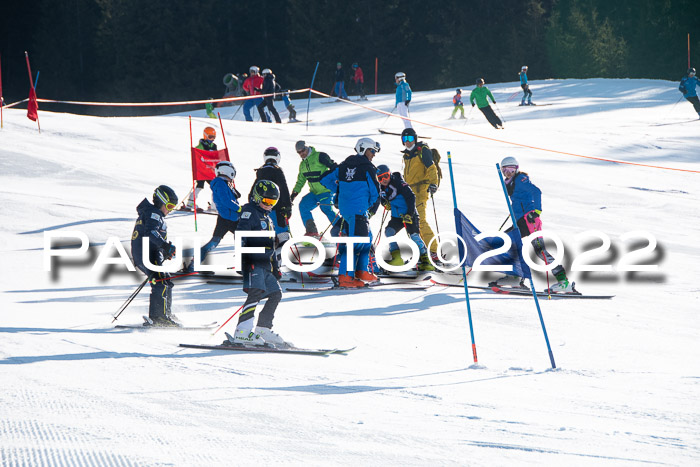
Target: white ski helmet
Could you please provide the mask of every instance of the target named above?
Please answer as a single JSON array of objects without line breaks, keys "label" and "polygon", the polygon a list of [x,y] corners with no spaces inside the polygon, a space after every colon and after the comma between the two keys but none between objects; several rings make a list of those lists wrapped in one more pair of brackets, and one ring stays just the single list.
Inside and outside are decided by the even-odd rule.
[{"label": "white ski helmet", "polygon": [[274,160],[275,165],[279,165],[279,164],[281,160],[281,154],[279,150],[275,147],[268,147],[264,152],[263,159],[265,163],[269,160]]},{"label": "white ski helmet", "polygon": [[259,68],[256,66],[251,66],[249,69],[250,74],[258,74],[259,72]]},{"label": "white ski helmet", "polygon": [[397,72],[395,75],[395,79],[400,80],[405,80],[406,76],[404,72]]},{"label": "white ski helmet", "polygon": [[519,164],[516,158],[512,157],[513,156],[509,156],[504,158],[501,162],[501,167],[514,167],[519,168]]},{"label": "white ski helmet", "polygon": [[380,152],[380,146],[379,142],[376,142],[370,138],[362,138],[357,141],[355,148],[356,152],[360,155],[364,155],[367,149],[372,149],[376,152]]},{"label": "white ski helmet", "polygon": [[227,161],[222,161],[217,164],[215,168],[215,172],[217,176],[223,176],[232,180],[236,177],[236,172],[235,168],[231,162]]},{"label": "white ski helmet", "polygon": [[264,76],[270,74],[272,74],[272,71],[268,68],[265,69],[264,68],[261,74]]},{"label": "white ski helmet", "polygon": [[521,71],[527,71],[528,67],[529,66],[522,66]]}]

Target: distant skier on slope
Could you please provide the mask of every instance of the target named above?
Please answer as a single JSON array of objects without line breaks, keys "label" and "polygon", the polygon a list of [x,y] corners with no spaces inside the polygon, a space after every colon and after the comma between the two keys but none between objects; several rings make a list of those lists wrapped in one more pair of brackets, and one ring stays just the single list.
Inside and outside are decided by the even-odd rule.
[{"label": "distant skier on slope", "polygon": [[[419,229],[419,216],[415,204],[415,196],[411,188],[403,179],[399,172],[391,172],[387,165],[378,165],[377,170],[377,176],[380,186],[381,205],[391,212],[391,218],[385,229],[386,238],[395,235],[405,228],[408,235],[419,248],[420,258],[417,267],[418,271],[432,271],[436,268],[431,264],[426,246],[420,236]],[[387,264],[394,266],[403,266],[404,262],[398,243],[392,242],[389,248],[392,258]]]},{"label": "distant skier on slope", "polygon": [[354,84],[354,92],[359,95],[359,100],[367,100],[364,89],[364,77],[362,68],[360,67],[358,63],[353,63],[352,66],[354,73],[351,79]]},{"label": "distant skier on slope", "polygon": [[683,94],[683,95],[693,106],[699,117],[700,117],[700,101],[697,94],[696,87],[699,81],[697,77],[695,68],[689,68],[685,76],[681,79],[679,89]]},{"label": "distant skier on slope", "polygon": [[[169,327],[176,327],[180,325],[172,319],[172,291],[173,285],[169,273],[152,271],[144,264],[144,255],[146,253],[149,263],[161,267],[165,260],[172,258],[176,252],[175,246],[167,240],[167,227],[164,219],[178,204],[178,197],[171,188],[165,185],[160,185],[154,192],[152,205],[145,197],[137,207],[138,217],[131,238],[131,251],[134,265],[148,277],[151,288],[149,307],[149,317],[154,326]],[[148,238],[148,249],[147,254],[143,249],[143,238]]]},{"label": "distant skier on slope", "polygon": [[470,93],[470,102],[473,108],[475,104],[474,102],[476,99],[476,104],[481,112],[483,113],[489,122],[495,129],[503,129],[503,123],[490,106],[488,102],[488,97],[490,97],[492,102],[496,104],[495,100],[489,89],[485,87],[483,78],[476,79],[476,88]]},{"label": "distant skier on slope", "polygon": [[[523,96],[521,101],[520,106],[529,105],[535,105],[531,103],[532,93],[529,88],[527,75],[528,67],[523,65],[519,74],[521,85],[522,90],[523,88]],[[525,102],[527,98],[527,103]]]},{"label": "distant skier on slope", "polygon": [[[540,217],[542,212],[541,197],[541,190],[530,181],[528,174],[520,171],[518,161],[513,157],[505,157],[501,163],[501,169],[511,202],[518,229],[522,238],[529,236],[533,232],[542,230],[542,224]],[[545,292],[552,293],[569,293],[574,292],[573,284],[567,278],[566,272],[562,265],[558,265],[552,271],[558,282]],[[532,242],[537,257],[545,259],[546,264],[550,264],[555,260],[546,250],[543,239],[539,237]],[[515,276],[508,276],[491,283],[488,286],[499,286],[508,285],[526,289],[523,278]]]},{"label": "distant skier on slope", "polygon": [[[242,270],[244,278],[243,289],[249,294],[242,307],[236,329],[231,340],[224,341],[224,345],[234,344],[255,345],[292,346],[272,330],[274,315],[282,297],[282,292],[279,282],[279,260],[275,251],[275,237],[244,237],[241,244],[245,247],[264,247],[264,253],[247,253],[242,256]],[[274,182],[267,180],[258,180],[252,187],[249,203],[245,204],[242,208],[238,227],[239,231],[274,231],[273,221],[268,215],[280,199],[280,191]],[[259,302],[266,298],[266,302],[258,317],[257,326],[254,327],[256,309]]]},{"label": "distant skier on slope", "polygon": [[337,62],[337,68],[334,75],[335,84],[334,87],[334,92],[338,99],[339,100],[343,99],[348,100],[348,96],[345,89],[345,84],[344,71],[342,68],[342,62]]},{"label": "distant skier on slope", "polygon": [[[396,93],[396,108],[399,114],[403,117],[409,117],[408,108],[412,98],[412,92],[410,86],[407,82],[405,73],[401,72],[397,72],[395,75]],[[403,121],[405,128],[412,128],[411,120],[405,119]]]},{"label": "distant skier on slope", "polygon": [[[273,116],[276,123],[281,123],[280,117],[274,105],[274,96],[265,96],[263,100],[257,107],[261,117],[261,121],[271,123],[271,122],[265,115],[264,110],[265,106]],[[281,88],[276,84],[274,75],[270,69],[267,68],[262,71],[263,81],[261,93],[264,95],[267,94],[273,94]]]},{"label": "distant skier on slope", "polygon": [[[263,83],[263,79],[259,74],[259,68],[256,66],[251,66],[249,69],[250,76],[245,80],[242,86],[244,91],[250,96],[260,95]],[[252,122],[253,118],[250,111],[253,106],[257,106],[264,100],[259,97],[258,98],[246,99],[243,104],[243,111],[246,121]],[[265,117],[263,121],[267,120]]]},{"label": "distant skier on slope", "polygon": [[462,112],[461,113],[460,119],[465,119],[464,110],[464,106],[462,100],[462,89],[457,89],[455,94],[452,99],[453,104],[454,108],[451,115],[450,119],[454,119],[457,112],[458,111]]}]

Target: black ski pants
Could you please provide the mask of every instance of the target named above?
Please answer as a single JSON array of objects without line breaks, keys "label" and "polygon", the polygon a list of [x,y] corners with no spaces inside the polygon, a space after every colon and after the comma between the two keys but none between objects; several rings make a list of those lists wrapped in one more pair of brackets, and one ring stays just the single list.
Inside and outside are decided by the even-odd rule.
[{"label": "black ski pants", "polygon": [[149,307],[149,317],[152,321],[164,318],[168,318],[171,316],[173,283],[170,279],[170,274],[162,272],[154,272],[150,279],[155,279],[155,283],[151,283],[151,291]]},{"label": "black ski pants", "polygon": [[258,105],[258,110],[262,121],[266,123],[267,119],[264,112],[264,108],[267,106],[268,109],[274,118],[276,123],[281,123],[280,117],[277,111],[274,106],[274,101],[272,96],[263,98],[263,102]]},{"label": "black ski pants", "polygon": [[685,98],[694,106],[695,111],[699,114],[700,114],[700,101],[697,95]]},{"label": "black ski pants", "polygon": [[485,116],[489,122],[494,128],[498,128],[498,126],[502,126],[502,122],[498,116],[494,112],[492,108],[488,105],[479,109]]}]

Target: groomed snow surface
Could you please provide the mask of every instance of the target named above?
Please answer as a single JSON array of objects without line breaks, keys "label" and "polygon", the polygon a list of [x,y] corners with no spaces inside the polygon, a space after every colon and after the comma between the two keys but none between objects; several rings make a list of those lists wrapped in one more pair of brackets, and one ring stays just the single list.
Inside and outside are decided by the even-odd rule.
[{"label": "groomed snow surface", "polygon": [[[494,139],[484,139],[417,124],[416,129],[443,155],[442,170],[448,175],[446,151],[452,151],[459,206],[481,231],[496,231],[508,214],[495,166],[504,156],[514,156],[543,192],[543,224],[563,240],[567,267],[579,251],[601,245],[595,236],[576,237],[593,228],[611,237],[611,251],[586,259],[587,264],[612,264],[613,272],[569,273],[583,294],[615,294],[613,300],[539,300],[557,368],[552,371],[533,297],[509,297],[478,290],[469,291],[479,365],[474,365],[463,289],[434,286],[420,291],[371,290],[352,293],[286,293],[277,311],[274,330],[301,347],[358,347],[347,355],[321,357],[203,351],[178,348],[179,343],[218,344],[224,332],[117,330],[111,325],[112,316],[143,278],[120,267],[92,272],[91,267],[109,237],[116,237],[128,248],[138,203],[162,183],[171,186],[183,198],[191,187],[188,115],[140,118],[97,118],[50,112],[50,105],[41,105],[41,135],[22,109],[6,109],[0,137],[0,190],[2,194],[0,346],[0,465],[599,465],[697,465],[700,461],[700,344],[698,268],[699,174],[611,163],[536,149],[543,148],[596,157],[699,171],[700,121],[671,81],[594,79],[533,81],[533,101],[551,106],[519,107],[518,82],[491,85],[507,129],[495,131],[477,110],[465,107],[469,120],[448,120],[454,89],[415,93],[410,112],[414,119]],[[266,146],[278,146],[291,189],[300,163],[293,144],[300,138],[339,161],[351,154],[358,137],[373,137],[383,148],[373,162],[401,171],[400,139],[376,132],[379,127],[400,132],[403,122],[350,104],[312,100],[308,131],[302,123],[277,125],[244,122],[234,106],[220,109],[240,192],[247,193]],[[212,285],[196,278],[176,282],[173,311],[184,324],[223,323],[246,300],[240,286]],[[51,273],[44,270],[44,233],[77,230],[87,233],[92,246],[85,256],[56,260]],[[175,213],[167,218],[170,237],[209,239],[216,216],[199,215],[196,234],[192,215]],[[654,237],[659,245],[636,263],[660,265],[657,272],[630,273],[616,270],[628,251],[648,244],[639,233],[625,242],[623,234],[642,231]],[[452,195],[447,177],[435,197],[440,231],[454,231]],[[138,324],[147,312],[149,290],[142,291],[117,322]],[[227,236],[211,258],[215,262],[232,263],[233,237]],[[217,124],[198,109],[191,114],[196,143],[204,126]],[[389,111],[394,104],[392,95],[370,96],[367,106]],[[294,236],[304,232],[296,207],[291,223]],[[546,288],[546,276],[536,276],[537,289]],[[484,285],[487,278],[474,276],[471,285]],[[300,119],[307,101],[296,100]],[[324,229],[326,219],[316,212],[317,223]],[[376,235],[381,218],[371,220]],[[234,330],[236,318],[223,330]]]}]

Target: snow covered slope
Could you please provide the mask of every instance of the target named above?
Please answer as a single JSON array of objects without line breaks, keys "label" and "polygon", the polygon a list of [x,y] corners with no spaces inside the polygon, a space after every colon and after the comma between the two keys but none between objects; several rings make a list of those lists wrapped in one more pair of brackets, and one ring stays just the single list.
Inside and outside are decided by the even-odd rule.
[{"label": "snow covered slope", "polygon": [[[468,121],[450,120],[452,89],[416,93],[410,108],[414,119],[492,139],[486,139],[415,124],[443,154],[442,170],[447,174],[447,150],[452,152],[460,207],[482,231],[496,231],[507,213],[495,166],[506,155],[514,156],[543,192],[543,224],[564,240],[567,266],[579,250],[599,246],[594,237],[575,238],[592,228],[610,236],[613,250],[586,262],[617,265],[634,243],[620,238],[628,232],[645,231],[659,241],[655,250],[641,261],[660,265],[655,273],[570,273],[581,292],[615,294],[611,301],[539,300],[558,369],[552,370],[533,298],[497,296],[480,290],[469,292],[479,364],[474,366],[463,290],[436,286],[411,293],[379,289],[341,296],[321,293],[285,294],[275,320],[275,331],[301,347],[358,347],[346,356],[317,357],[213,352],[178,348],[179,343],[217,344],[224,336],[205,331],[115,331],[111,317],[142,279],[121,269],[92,272],[91,267],[108,238],[117,237],[128,246],[137,204],[160,184],[169,184],[183,198],[190,188],[189,125],[186,115],[142,118],[97,118],[41,111],[41,135],[22,110],[6,109],[0,137],[0,191],[2,195],[0,329],[0,463],[4,465],[273,465],[483,465],[698,464],[700,460],[700,344],[698,268],[699,174],[578,158],[573,154],[700,171],[700,122],[687,101],[679,102],[675,83],[649,80],[551,80],[531,83],[535,102],[552,106],[519,107],[518,83],[491,85],[507,129],[494,131],[477,110],[469,111]],[[351,153],[357,138],[371,136],[383,145],[375,161],[401,171],[400,139],[376,132],[379,127],[400,132],[402,121],[344,103],[325,104],[313,99],[308,132],[303,123],[275,125],[229,120],[237,107],[223,108],[222,117],[240,191],[247,193],[266,146],[278,146],[289,184],[294,184],[299,160],[293,145],[300,138],[339,161]],[[240,288],[184,279],[174,289],[174,313],[186,324],[223,323],[246,299]],[[60,259],[51,272],[44,271],[44,233],[76,230],[86,233],[93,246],[85,257]],[[196,234],[192,216],[175,213],[167,218],[170,236],[210,238],[216,217],[200,215]],[[449,179],[445,179],[435,198],[440,231],[454,230]],[[144,290],[118,320],[137,324],[147,312],[148,293]],[[393,96],[371,96],[366,105],[388,111],[393,107]],[[216,261],[230,261],[234,242],[229,236],[216,251]],[[195,139],[211,120],[200,110],[192,112]],[[304,233],[297,211],[291,221],[294,235]],[[537,288],[546,288],[546,277],[537,277]],[[376,234],[380,218],[371,219]]]}]

